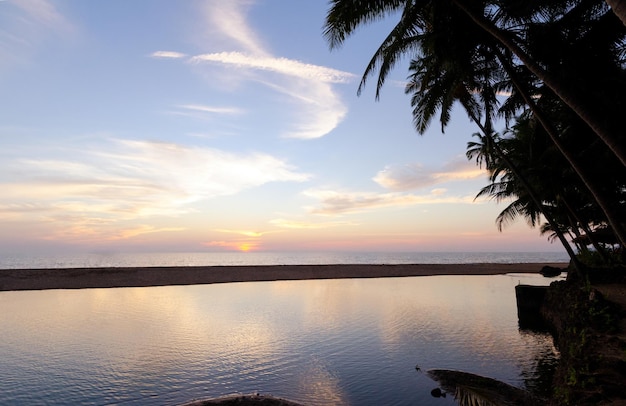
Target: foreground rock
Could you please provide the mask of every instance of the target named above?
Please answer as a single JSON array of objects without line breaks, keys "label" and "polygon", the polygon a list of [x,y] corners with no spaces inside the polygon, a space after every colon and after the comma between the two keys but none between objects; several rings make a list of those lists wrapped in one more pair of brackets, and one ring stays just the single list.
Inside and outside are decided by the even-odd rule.
[{"label": "foreground rock", "polygon": [[245,406],[249,405],[254,406],[260,405],[267,406],[303,406],[297,403],[283,399],[270,396],[266,396],[257,394],[251,395],[236,395],[212,399],[194,401],[180,406],[209,406],[213,405],[232,406]]},{"label": "foreground rock", "polygon": [[612,278],[591,278],[590,283],[570,280],[566,281],[554,282],[547,291],[542,311],[544,317],[552,327],[556,343],[561,355],[553,386],[552,405],[626,405],[626,285],[623,271],[615,271]]},{"label": "foreground rock", "polygon": [[544,404],[546,400],[541,400],[534,397],[528,392],[500,381],[490,378],[465,372],[453,370],[436,369],[426,372],[430,377],[439,382],[444,391],[453,394],[456,401],[461,405],[488,405],[511,406],[532,406]]}]

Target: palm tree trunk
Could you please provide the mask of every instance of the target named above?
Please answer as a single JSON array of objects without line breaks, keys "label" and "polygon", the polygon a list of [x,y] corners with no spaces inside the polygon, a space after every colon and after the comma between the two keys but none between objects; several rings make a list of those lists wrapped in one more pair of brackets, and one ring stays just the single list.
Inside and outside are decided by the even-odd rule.
[{"label": "palm tree trunk", "polygon": [[[516,177],[522,184],[535,204],[546,220],[550,224],[571,260],[572,266],[578,271],[582,272],[583,267],[571,246],[558,225],[547,211],[545,207],[542,203],[535,190],[513,162],[509,159],[505,152],[500,148],[492,137],[491,124],[485,126],[481,124],[480,120],[474,115],[470,113],[470,118],[476,123],[494,149],[497,155],[501,157],[507,166]],[[487,119],[489,124],[489,117]]]},{"label": "palm tree trunk", "polygon": [[585,254],[589,254],[590,251],[586,243],[579,241],[582,236],[579,229],[573,223],[572,219],[570,219],[571,224],[571,228],[570,235],[574,234],[573,235],[574,239],[573,237],[571,240],[577,248],[579,252]]},{"label": "palm tree trunk", "polygon": [[[569,86],[561,82],[558,78],[553,76],[532,59],[526,52],[496,26],[486,19],[482,14],[478,15],[466,5],[463,0],[451,0],[464,12],[480,27],[517,56],[528,69],[541,80],[589,126],[617,157],[624,166],[626,166],[626,151],[622,145],[616,140],[610,127],[606,124],[606,120],[596,114],[592,113],[593,108],[587,103],[573,90],[575,86]],[[623,4],[624,0],[616,0]]]},{"label": "palm tree trunk", "polygon": [[601,257],[605,263],[609,263],[609,258],[604,248],[600,246],[593,234],[587,223],[582,221],[575,211],[566,199],[561,196],[560,199],[564,204],[567,210],[586,235],[589,241]]},{"label": "palm tree trunk", "polygon": [[490,142],[492,142],[498,155],[503,159],[505,163],[513,173],[522,183],[531,198],[544,217],[548,222],[550,224],[571,260],[573,265],[576,270],[582,271],[582,265],[576,255],[568,241],[560,228],[553,218],[548,212],[536,193],[534,189],[512,161],[510,161],[504,152],[499,147],[489,135]]},{"label": "palm tree trunk", "polygon": [[614,13],[622,22],[626,27],[626,1],[624,0],[606,0],[606,3],[610,6]]},{"label": "palm tree trunk", "polygon": [[550,138],[557,148],[566,159],[582,181],[606,216],[607,221],[623,247],[626,247],[626,234],[621,220],[621,216],[614,212],[608,199],[604,198],[604,194],[597,188],[578,161],[563,144],[558,136],[554,131],[550,123],[517,78],[516,74],[501,53],[496,52],[497,56],[512,82],[531,110],[543,127]]}]

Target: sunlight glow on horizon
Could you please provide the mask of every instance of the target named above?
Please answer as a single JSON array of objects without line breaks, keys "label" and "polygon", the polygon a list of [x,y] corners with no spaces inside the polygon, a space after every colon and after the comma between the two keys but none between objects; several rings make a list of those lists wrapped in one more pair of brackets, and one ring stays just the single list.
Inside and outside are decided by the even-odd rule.
[{"label": "sunlight glow on horizon", "polygon": [[[389,251],[475,250],[560,251],[521,220],[500,234],[493,222],[505,205],[473,197],[488,182],[485,171],[465,159],[465,148],[475,129],[461,110],[456,108],[445,136],[436,128],[420,137],[414,131],[409,98],[404,92],[406,64],[392,71],[378,103],[373,99],[371,84],[360,98],[355,95],[362,73],[390,22],[360,33],[340,50],[330,51],[321,31],[328,4],[316,2],[279,3],[248,0],[154,3],[142,0],[130,3],[104,2],[91,5],[40,0],[36,2],[0,1],[0,20],[7,34],[0,36],[0,78],[3,84],[0,135],[0,244],[6,253],[21,250],[170,250],[211,251],[342,250]],[[115,29],[110,28],[111,16],[117,16]]]}]

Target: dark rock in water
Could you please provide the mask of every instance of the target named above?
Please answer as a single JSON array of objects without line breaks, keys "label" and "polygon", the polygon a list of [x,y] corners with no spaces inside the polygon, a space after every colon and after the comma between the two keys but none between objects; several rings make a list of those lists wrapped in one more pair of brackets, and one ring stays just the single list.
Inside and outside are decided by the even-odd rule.
[{"label": "dark rock in water", "polygon": [[545,266],[540,270],[540,274],[544,276],[545,277],[555,277],[560,275],[562,271],[558,268],[550,266]]},{"label": "dark rock in water", "polygon": [[436,397],[434,398],[446,397],[446,393],[444,392],[439,388],[436,388],[431,391],[431,396]]},{"label": "dark rock in water", "polygon": [[547,291],[547,286],[519,285],[515,286],[515,290],[518,314],[519,325],[521,329],[527,329],[541,331],[544,329],[544,321],[540,311]]},{"label": "dark rock in water", "polygon": [[250,395],[236,395],[213,399],[193,401],[185,404],[181,406],[210,406],[214,405],[227,406],[233,405],[234,406],[255,406],[259,405],[266,406],[303,406],[294,402],[279,398],[257,394]]}]

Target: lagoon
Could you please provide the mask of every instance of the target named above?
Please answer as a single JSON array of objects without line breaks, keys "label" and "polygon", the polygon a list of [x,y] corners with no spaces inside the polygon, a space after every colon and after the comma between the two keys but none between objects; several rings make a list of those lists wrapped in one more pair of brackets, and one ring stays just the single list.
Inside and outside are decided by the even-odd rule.
[{"label": "lagoon", "polygon": [[450,276],[229,283],[216,285],[8,292],[0,292],[0,324],[0,404],[167,405],[237,393],[269,394],[310,405],[344,404],[349,405],[454,405],[453,397],[433,398],[429,392],[438,385],[423,372],[432,368],[458,369],[495,378],[519,387],[535,385],[538,371],[558,357],[549,334],[519,330],[514,291],[516,284],[548,284],[550,280],[534,274],[482,276]]}]

